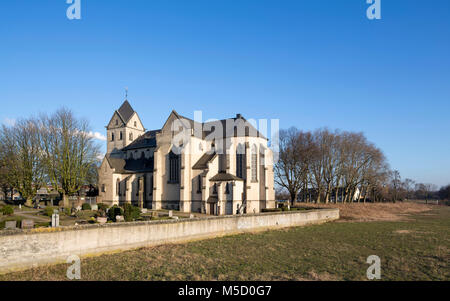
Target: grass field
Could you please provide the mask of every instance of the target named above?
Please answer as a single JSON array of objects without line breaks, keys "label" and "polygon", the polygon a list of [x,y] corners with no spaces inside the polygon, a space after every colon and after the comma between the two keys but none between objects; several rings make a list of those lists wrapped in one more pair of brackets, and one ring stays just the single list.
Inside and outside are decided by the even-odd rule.
[{"label": "grass field", "polygon": [[[81,280],[366,280],[367,256],[378,255],[381,259],[381,280],[450,280],[450,207],[438,206],[430,206],[431,210],[402,215],[402,219],[362,222],[349,221],[302,227],[251,234],[244,234],[182,244],[153,247],[83,259],[81,265]],[[66,270],[69,265],[63,264],[34,269],[0,276],[0,280],[66,280]]]}]

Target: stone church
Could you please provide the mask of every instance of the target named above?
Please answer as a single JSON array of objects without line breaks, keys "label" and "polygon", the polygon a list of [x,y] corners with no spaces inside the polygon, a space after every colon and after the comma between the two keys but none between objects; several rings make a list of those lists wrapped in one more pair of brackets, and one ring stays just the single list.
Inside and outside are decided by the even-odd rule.
[{"label": "stone church", "polygon": [[109,205],[131,203],[142,208],[155,209],[169,209],[215,215],[229,215],[247,213],[259,213],[263,208],[275,208],[274,174],[273,169],[273,155],[266,138],[239,114],[233,118],[203,123],[184,117],[173,110],[161,129],[146,131],[139,116],[127,100],[115,111],[107,127],[107,152],[99,168],[99,196],[97,202]]}]

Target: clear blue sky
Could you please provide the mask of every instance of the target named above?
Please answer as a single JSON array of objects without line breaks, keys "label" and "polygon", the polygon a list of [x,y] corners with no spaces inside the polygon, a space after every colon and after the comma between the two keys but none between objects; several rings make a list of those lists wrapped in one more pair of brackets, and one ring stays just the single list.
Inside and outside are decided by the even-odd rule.
[{"label": "clear blue sky", "polygon": [[105,135],[105,125],[124,99],[124,87],[129,86],[129,99],[148,129],[160,128],[172,109],[191,117],[195,110],[202,110],[205,118],[232,117],[238,112],[249,118],[279,118],[282,129],[293,126],[306,130],[325,127],[364,132],[369,139],[385,151],[392,168],[400,170],[403,177],[441,185],[450,183],[450,0],[382,0],[382,20],[370,21],[366,18],[366,0],[137,0],[82,0],[82,19],[70,21],[66,17],[66,0],[14,0],[1,2],[0,33],[0,123],[41,112],[52,112],[63,104],[90,121],[94,130]]}]

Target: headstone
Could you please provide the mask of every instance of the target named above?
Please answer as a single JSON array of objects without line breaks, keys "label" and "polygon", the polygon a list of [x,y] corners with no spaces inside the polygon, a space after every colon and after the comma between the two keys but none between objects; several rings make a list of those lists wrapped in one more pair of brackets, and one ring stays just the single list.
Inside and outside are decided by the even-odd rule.
[{"label": "headstone", "polygon": [[102,224],[106,224],[107,220],[107,218],[105,217],[97,217],[97,219],[96,219],[98,223]]},{"label": "headstone", "polygon": [[98,211],[98,205],[94,204],[96,205],[91,205],[91,210],[96,211]]},{"label": "headstone", "polygon": [[124,216],[122,216],[118,215],[117,217],[116,215],[116,222],[124,222],[125,220],[124,221]]},{"label": "headstone", "polygon": [[33,220],[25,219],[26,220],[22,220],[21,227],[23,229],[30,229],[34,228],[34,222]]},{"label": "headstone", "polygon": [[196,217],[192,214],[190,214],[189,218],[191,219]]},{"label": "headstone", "polygon": [[19,210],[21,210],[21,204],[19,204]]},{"label": "headstone", "polygon": [[6,221],[5,224],[5,229],[16,229],[16,226],[17,222],[15,221]]},{"label": "headstone", "polygon": [[158,212],[154,211],[152,211],[151,214],[152,217],[158,218],[159,217]]},{"label": "headstone", "polygon": [[53,228],[58,227],[59,227],[59,215],[58,213],[54,213],[52,216],[52,220],[51,224]]},{"label": "headstone", "polygon": [[172,219],[178,220],[180,218],[177,216],[173,216]]},{"label": "headstone", "polygon": [[169,217],[172,217],[173,216],[173,212],[171,209],[168,214]]},{"label": "headstone", "polygon": [[145,208],[141,209],[141,211],[144,215],[145,214],[148,212],[147,209],[148,208]]},{"label": "headstone", "polygon": [[81,208],[83,207],[80,206],[76,207],[77,212],[78,211],[81,211],[83,209]]}]

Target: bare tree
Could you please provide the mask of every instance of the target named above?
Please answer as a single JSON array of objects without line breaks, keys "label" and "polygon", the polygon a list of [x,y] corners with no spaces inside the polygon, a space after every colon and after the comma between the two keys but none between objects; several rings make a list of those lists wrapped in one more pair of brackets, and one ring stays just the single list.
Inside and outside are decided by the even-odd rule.
[{"label": "bare tree", "polygon": [[3,126],[1,130],[0,137],[2,165],[6,170],[6,181],[12,189],[13,186],[26,201],[27,205],[31,206],[37,190],[44,184],[44,176],[43,155],[41,145],[41,134],[39,129],[38,122],[34,119],[23,119],[18,121],[15,125],[9,127]]},{"label": "bare tree", "polygon": [[98,162],[99,148],[94,142],[93,138],[88,134],[90,130],[88,122],[84,120],[77,119],[71,111],[66,109],[61,109],[51,116],[42,116],[41,130],[44,134],[42,140],[45,157],[45,165],[48,177],[54,188],[57,189],[62,196],[64,208],[69,206],[68,197],[79,191],[82,185],[89,184],[89,179]]},{"label": "bare tree", "polygon": [[275,180],[278,185],[284,188],[289,192],[290,200],[292,204],[296,201],[304,180],[305,169],[306,167],[305,162],[306,154],[309,153],[308,144],[309,135],[301,132],[295,128],[291,128],[288,130],[284,130],[280,131],[279,144],[279,159],[277,163],[274,167],[274,171],[276,176]]}]

